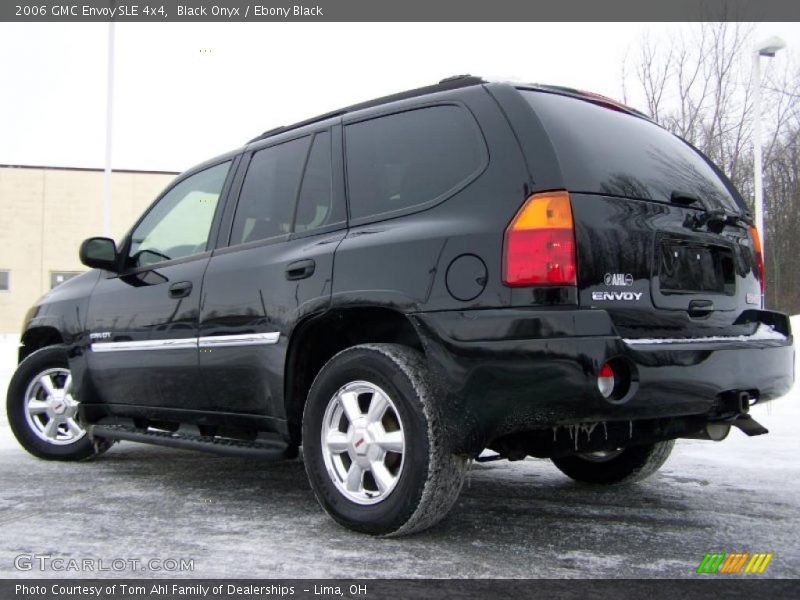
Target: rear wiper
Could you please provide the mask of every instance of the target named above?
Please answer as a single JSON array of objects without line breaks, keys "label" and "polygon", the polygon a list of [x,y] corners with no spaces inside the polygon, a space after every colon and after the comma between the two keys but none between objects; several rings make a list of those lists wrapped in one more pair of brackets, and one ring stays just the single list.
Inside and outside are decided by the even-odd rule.
[{"label": "rear wiper", "polygon": [[743,225],[748,226],[753,224],[752,216],[747,212],[738,215],[728,213],[723,209],[712,209],[699,197],[690,193],[679,191],[673,191],[670,198],[671,202],[683,206],[690,206],[699,204],[703,212],[696,214],[687,214],[682,225],[695,231],[704,228],[714,233],[720,233],[726,225]]},{"label": "rear wiper", "polygon": [[740,225],[749,226],[753,224],[749,214],[734,215],[727,213],[722,209],[716,209],[696,214],[687,214],[683,224],[683,226],[696,231],[704,227],[709,231],[716,233],[720,233],[726,225]]},{"label": "rear wiper", "polygon": [[701,198],[691,193],[680,191],[672,191],[670,198],[670,200],[673,204],[677,204],[683,206],[689,206],[699,204],[703,209],[708,210],[708,208]]}]

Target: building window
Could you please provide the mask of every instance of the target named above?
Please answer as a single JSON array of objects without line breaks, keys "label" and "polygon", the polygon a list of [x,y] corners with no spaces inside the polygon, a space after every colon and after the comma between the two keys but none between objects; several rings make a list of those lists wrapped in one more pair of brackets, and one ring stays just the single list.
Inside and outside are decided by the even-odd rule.
[{"label": "building window", "polygon": [[59,271],[57,272],[51,272],[50,277],[50,283],[51,289],[68,280],[82,273],[81,272],[65,271]]},{"label": "building window", "polygon": [[9,291],[9,270],[0,270],[0,291]]}]

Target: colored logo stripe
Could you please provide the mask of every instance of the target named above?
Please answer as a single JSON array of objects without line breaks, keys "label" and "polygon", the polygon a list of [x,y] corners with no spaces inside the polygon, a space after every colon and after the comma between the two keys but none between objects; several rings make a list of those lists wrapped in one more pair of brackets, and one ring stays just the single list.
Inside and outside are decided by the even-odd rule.
[{"label": "colored logo stripe", "polygon": [[745,574],[760,574],[764,572],[775,554],[771,553],[756,553],[740,552],[738,553],[706,553],[696,571],[699,574],[737,574],[741,573],[743,568]]},{"label": "colored logo stripe", "polygon": [[773,554],[758,553],[753,555],[753,557],[750,561],[745,569],[745,573],[763,573],[773,556]]}]

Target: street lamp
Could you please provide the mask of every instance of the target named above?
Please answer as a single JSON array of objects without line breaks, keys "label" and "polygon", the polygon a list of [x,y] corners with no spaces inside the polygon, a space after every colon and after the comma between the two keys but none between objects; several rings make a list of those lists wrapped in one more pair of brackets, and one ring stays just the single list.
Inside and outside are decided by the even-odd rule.
[{"label": "street lamp", "polygon": [[765,232],[763,218],[763,192],[762,169],[761,90],[761,77],[760,60],[761,56],[774,57],[777,52],[786,46],[785,42],[777,36],[772,36],[763,41],[755,47],[753,55],[754,93],[754,128],[753,141],[754,163],[754,184],[755,214],[756,226],[760,235],[762,250],[762,261],[765,256]]},{"label": "street lamp", "polygon": [[111,238],[111,219],[112,169],[111,165],[112,155],[113,107],[114,71],[115,24],[113,20],[108,23],[107,57],[107,82],[106,105],[106,132],[105,159],[103,181],[103,235]]}]

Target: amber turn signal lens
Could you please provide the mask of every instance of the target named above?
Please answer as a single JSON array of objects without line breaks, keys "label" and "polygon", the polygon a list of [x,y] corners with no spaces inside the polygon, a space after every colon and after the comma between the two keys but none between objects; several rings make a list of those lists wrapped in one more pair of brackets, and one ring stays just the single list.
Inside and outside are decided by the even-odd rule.
[{"label": "amber turn signal lens", "polygon": [[574,226],[569,195],[565,190],[531,195],[506,229],[504,244],[503,281],[506,286],[563,285],[576,286],[576,267]]},{"label": "amber turn signal lens", "polygon": [[762,247],[758,230],[755,226],[749,226],[749,233],[752,241],[755,254],[759,278],[761,294],[764,294],[764,267]]}]

